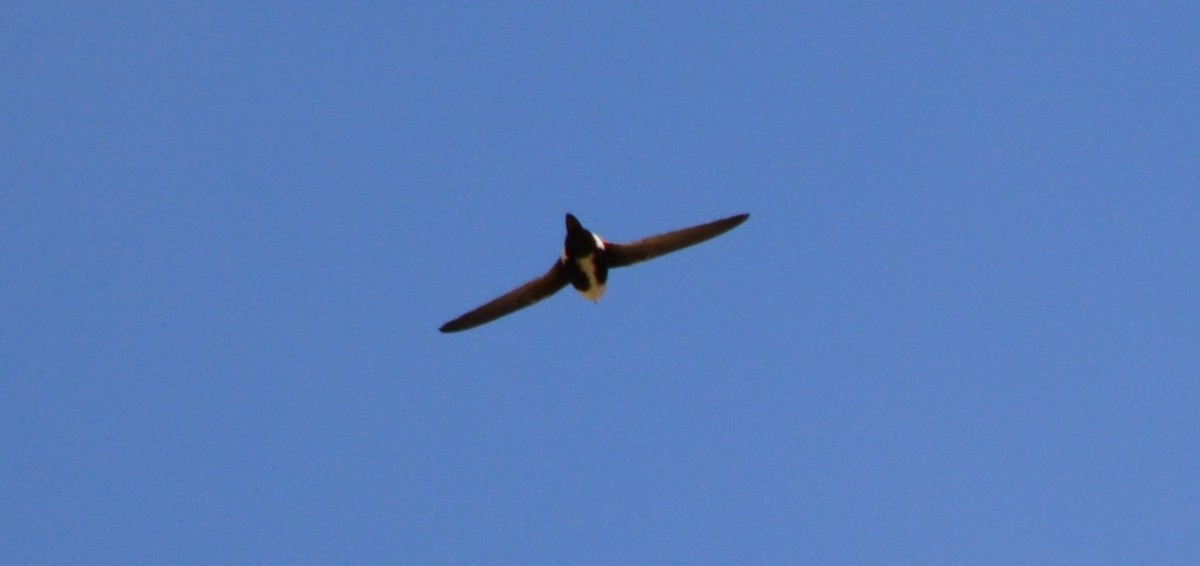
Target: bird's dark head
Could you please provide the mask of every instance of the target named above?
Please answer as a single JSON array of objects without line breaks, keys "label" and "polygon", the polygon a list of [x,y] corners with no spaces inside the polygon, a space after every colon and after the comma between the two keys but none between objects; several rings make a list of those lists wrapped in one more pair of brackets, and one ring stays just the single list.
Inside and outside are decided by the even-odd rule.
[{"label": "bird's dark head", "polygon": [[585,230],[581,224],[575,216],[570,213],[566,214],[565,222],[566,228],[568,232]]},{"label": "bird's dark head", "polygon": [[596,239],[594,235],[582,225],[574,215],[567,213],[565,220],[567,233],[564,244],[564,250],[568,256],[572,258],[585,256],[593,252],[597,247]]}]

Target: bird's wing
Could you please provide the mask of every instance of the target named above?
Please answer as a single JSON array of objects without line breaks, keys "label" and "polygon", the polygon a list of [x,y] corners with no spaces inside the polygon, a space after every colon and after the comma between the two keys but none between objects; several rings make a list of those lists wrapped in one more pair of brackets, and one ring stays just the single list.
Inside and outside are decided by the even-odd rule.
[{"label": "bird's wing", "polygon": [[441,326],[439,330],[444,333],[461,331],[479,326],[531,305],[557,292],[567,285],[569,278],[561,262],[556,262],[554,266],[545,274]]},{"label": "bird's wing", "polygon": [[605,247],[610,267],[623,267],[664,255],[708,240],[724,233],[738,226],[748,218],[749,214],[740,214],[719,220],[650,237],[624,244],[606,243]]}]

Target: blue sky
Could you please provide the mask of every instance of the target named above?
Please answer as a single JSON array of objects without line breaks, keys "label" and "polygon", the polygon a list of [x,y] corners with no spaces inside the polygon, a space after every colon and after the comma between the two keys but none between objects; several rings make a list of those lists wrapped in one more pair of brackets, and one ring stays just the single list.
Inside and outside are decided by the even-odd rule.
[{"label": "blue sky", "polygon": [[[10,563],[1078,563],[1191,563],[1200,558],[1200,247],[1200,16],[1190,3],[676,3],[672,4],[446,3],[331,5],[11,2],[0,10],[0,434],[0,554]],[[743,211],[752,219],[721,239],[612,276],[606,298],[594,305],[569,292],[470,333],[439,335],[440,323],[546,270],[560,251],[565,211],[610,240],[627,240]]]}]

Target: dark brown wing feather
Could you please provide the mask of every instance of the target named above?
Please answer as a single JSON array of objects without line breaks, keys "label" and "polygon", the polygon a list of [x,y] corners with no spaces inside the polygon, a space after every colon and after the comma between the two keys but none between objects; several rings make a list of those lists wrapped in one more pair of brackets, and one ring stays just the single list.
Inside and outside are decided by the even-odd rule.
[{"label": "dark brown wing feather", "polygon": [[738,226],[748,218],[749,214],[741,214],[704,224],[649,237],[626,244],[606,243],[606,249],[610,268],[626,266],[654,258],[709,240]]},{"label": "dark brown wing feather", "polygon": [[568,282],[566,271],[560,262],[556,262],[554,266],[545,274],[441,326],[439,330],[444,333],[461,331],[479,326],[531,305],[561,290]]}]

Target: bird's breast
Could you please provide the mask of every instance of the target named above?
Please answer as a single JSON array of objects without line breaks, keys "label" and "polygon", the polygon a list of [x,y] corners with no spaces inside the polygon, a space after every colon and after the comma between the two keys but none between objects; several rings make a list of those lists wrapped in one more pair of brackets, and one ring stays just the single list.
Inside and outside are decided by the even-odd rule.
[{"label": "bird's breast", "polygon": [[597,260],[597,254],[593,253],[573,260],[576,276],[572,278],[572,284],[583,297],[594,302],[599,300],[606,290],[606,281],[607,271],[606,266]]}]

